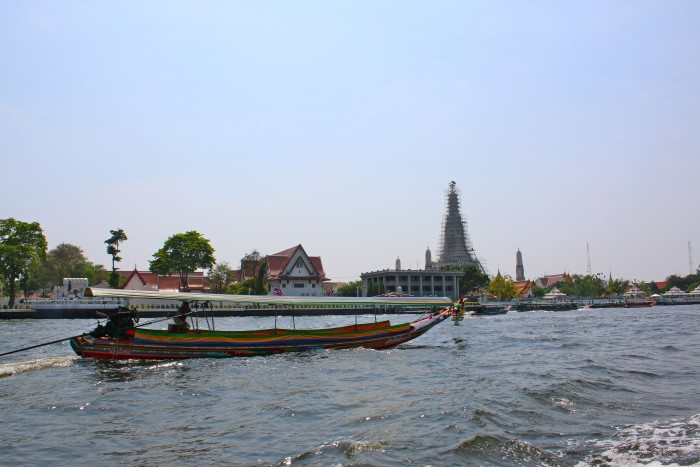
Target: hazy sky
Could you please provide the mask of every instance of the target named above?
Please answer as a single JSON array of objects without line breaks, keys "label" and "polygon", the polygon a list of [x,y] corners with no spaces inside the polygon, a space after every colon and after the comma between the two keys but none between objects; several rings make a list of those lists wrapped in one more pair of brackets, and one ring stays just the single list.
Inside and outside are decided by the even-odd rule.
[{"label": "hazy sky", "polygon": [[592,271],[646,281],[688,271],[688,240],[695,249],[695,267],[700,259],[700,1],[409,2],[405,1],[234,2],[170,1],[0,2],[0,216],[41,222],[51,248],[64,241],[82,246],[90,260],[109,265],[104,243],[111,229],[124,228],[130,238],[123,246],[122,269],[148,268],[148,260],[170,234],[195,229],[211,240],[218,260],[235,264],[252,249],[271,254],[302,242],[309,255],[321,255],[329,278],[350,281],[366,271],[391,267],[399,254],[405,267],[422,267],[427,244],[436,257],[447,184],[456,180],[474,248],[489,270],[514,274],[516,248],[522,248],[527,276],[586,271],[586,242],[590,242]]}]

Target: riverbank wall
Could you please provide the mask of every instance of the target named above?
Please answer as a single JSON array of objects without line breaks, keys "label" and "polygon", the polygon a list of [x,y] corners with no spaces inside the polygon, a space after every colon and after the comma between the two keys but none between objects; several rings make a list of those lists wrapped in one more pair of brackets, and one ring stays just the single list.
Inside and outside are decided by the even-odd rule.
[{"label": "riverbank wall", "polygon": [[[301,308],[297,309],[283,308],[218,308],[210,310],[200,310],[193,316],[206,317],[214,317],[283,316],[308,316],[386,314],[422,314],[429,310],[423,309],[381,308],[360,307],[354,308],[335,308],[324,307],[320,308]],[[22,310],[0,310],[0,320],[5,319],[104,319],[104,310],[68,309],[52,310],[44,309],[38,310],[24,309]],[[179,311],[171,308],[164,309],[151,308],[147,309],[138,309],[138,317],[143,318],[155,318],[175,316]]]}]

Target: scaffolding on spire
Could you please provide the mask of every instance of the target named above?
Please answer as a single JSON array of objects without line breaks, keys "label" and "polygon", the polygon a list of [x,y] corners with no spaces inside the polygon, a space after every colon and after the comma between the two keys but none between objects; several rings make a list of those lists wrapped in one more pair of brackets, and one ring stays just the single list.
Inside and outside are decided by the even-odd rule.
[{"label": "scaffolding on spire", "polygon": [[456,187],[456,183],[453,180],[449,185],[446,195],[446,212],[443,218],[443,226],[441,234],[439,259],[438,262],[439,266],[477,266],[481,271],[485,272],[484,268],[476,256],[467,231],[467,225],[461,213],[460,209],[459,192]]}]

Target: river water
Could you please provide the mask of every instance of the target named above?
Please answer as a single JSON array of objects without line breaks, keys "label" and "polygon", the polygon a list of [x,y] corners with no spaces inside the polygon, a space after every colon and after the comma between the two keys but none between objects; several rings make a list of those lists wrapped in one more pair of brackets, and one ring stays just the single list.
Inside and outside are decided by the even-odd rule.
[{"label": "river water", "polygon": [[[238,359],[149,362],[104,362],[76,358],[66,343],[0,358],[0,464],[75,464],[76,460],[102,465],[121,463],[143,465],[181,464],[274,465],[454,465],[479,464],[561,465],[659,463],[691,464],[700,462],[700,306],[678,306],[631,310],[607,309],[564,312],[529,312],[487,317],[468,317],[459,322],[446,321],[418,339],[390,351],[355,350],[325,351]],[[92,320],[0,320],[0,352],[85,331],[94,325]],[[273,318],[228,318],[217,320],[217,329],[271,327]],[[319,327],[354,322],[354,317],[297,317],[296,327]],[[391,316],[392,322],[409,321],[411,316]],[[280,325],[288,325],[290,318],[280,318]]]}]

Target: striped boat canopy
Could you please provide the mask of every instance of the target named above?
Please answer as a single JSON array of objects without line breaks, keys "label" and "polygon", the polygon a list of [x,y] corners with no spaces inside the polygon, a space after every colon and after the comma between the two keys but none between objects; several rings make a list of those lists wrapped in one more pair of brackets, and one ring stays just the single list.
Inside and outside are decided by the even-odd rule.
[{"label": "striped boat canopy", "polygon": [[380,296],[370,297],[320,297],[306,296],[240,295],[201,293],[171,292],[140,290],[106,289],[102,288],[88,288],[85,292],[85,296],[96,297],[173,300],[187,302],[205,302],[203,301],[250,304],[291,305],[353,305],[407,307],[427,307],[452,305],[452,300],[447,297],[384,297]]}]

